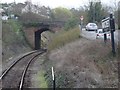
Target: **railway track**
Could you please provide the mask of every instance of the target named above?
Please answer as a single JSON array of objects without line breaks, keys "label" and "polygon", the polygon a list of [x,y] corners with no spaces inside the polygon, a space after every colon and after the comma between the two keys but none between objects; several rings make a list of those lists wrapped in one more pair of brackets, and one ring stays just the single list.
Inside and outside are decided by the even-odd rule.
[{"label": "railway track", "polygon": [[[11,66],[6,69],[2,74],[0,77],[0,82],[2,83],[2,87],[0,88],[5,89],[9,89],[13,88],[15,89],[22,90],[24,87],[23,88],[24,84],[25,76],[27,72],[28,68],[30,68],[30,66],[33,60],[35,60],[36,57],[37,59],[37,57],[45,52],[46,52],[46,50],[43,50],[39,51],[35,51],[28,53],[24,55],[20,58],[14,62],[13,61],[13,65],[12,63]],[[25,88],[27,88],[26,86]]]}]

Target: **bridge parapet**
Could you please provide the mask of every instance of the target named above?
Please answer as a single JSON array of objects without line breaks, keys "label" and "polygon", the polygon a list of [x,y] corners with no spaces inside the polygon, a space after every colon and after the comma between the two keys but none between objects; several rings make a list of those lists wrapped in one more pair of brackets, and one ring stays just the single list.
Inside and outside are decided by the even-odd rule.
[{"label": "bridge parapet", "polygon": [[62,27],[66,24],[65,23],[64,21],[41,21],[39,22],[27,22],[23,23],[23,26],[28,27]]}]

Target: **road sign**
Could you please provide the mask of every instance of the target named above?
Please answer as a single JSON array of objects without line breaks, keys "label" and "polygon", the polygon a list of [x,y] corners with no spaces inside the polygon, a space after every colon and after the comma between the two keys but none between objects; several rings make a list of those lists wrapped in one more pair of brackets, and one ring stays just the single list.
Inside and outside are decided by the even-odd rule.
[{"label": "road sign", "polygon": [[109,17],[102,20],[102,27],[104,32],[110,31],[110,18]]},{"label": "road sign", "polygon": [[[115,46],[114,35],[115,27],[115,23],[113,14],[110,14],[110,17],[106,18],[102,20],[102,24],[103,32],[105,32],[110,31],[111,33],[111,40],[112,44],[111,42],[112,46],[111,44],[112,48],[112,51],[114,56],[116,52],[115,51]],[[106,32],[104,35],[104,39],[105,41],[107,37],[106,36]]]},{"label": "road sign", "polygon": [[109,20],[110,22],[109,18],[110,17],[107,18],[102,20],[102,28],[109,28],[110,27]]},{"label": "road sign", "polygon": [[81,15],[80,20],[83,20],[85,18],[82,16]]}]

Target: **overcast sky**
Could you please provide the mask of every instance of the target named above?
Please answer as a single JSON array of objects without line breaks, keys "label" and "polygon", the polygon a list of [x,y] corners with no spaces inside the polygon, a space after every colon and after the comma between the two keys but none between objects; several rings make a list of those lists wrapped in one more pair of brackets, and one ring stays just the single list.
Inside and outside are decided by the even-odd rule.
[{"label": "overcast sky", "polygon": [[[32,3],[42,5],[48,6],[52,8],[59,7],[60,6],[70,8],[74,7],[75,8],[79,8],[79,7],[84,5],[88,3],[89,0],[31,0]],[[27,0],[0,0],[1,3],[8,3],[16,1],[15,2],[17,3],[22,2],[23,3]],[[114,3],[116,1],[116,2],[120,1],[120,0],[105,0],[101,0],[102,3],[110,5],[113,5],[113,1]],[[96,0],[92,0],[94,1]]]}]

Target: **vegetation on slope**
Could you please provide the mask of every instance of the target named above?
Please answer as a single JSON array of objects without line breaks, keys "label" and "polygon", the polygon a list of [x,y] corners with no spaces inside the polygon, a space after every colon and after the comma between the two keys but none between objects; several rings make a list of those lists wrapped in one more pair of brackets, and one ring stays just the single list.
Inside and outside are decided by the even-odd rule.
[{"label": "vegetation on slope", "polygon": [[2,40],[3,44],[2,42],[3,50],[3,60],[5,60],[18,54],[18,55],[23,52],[25,52],[29,50],[30,50],[29,46],[27,45],[25,40],[24,39],[23,32],[22,31],[22,27],[20,23],[16,20],[10,20],[6,21],[3,21],[2,26]]},{"label": "vegetation on slope", "polygon": [[48,82],[50,88],[52,86],[51,67],[54,67],[55,72],[56,76],[56,87],[61,88],[117,88],[118,86],[118,74],[117,57],[113,57],[111,53],[111,49],[110,42],[106,43],[106,46],[103,41],[98,40],[94,41],[90,41],[86,39],[82,38],[79,40],[77,40],[66,45],[58,49],[53,50],[48,54],[48,58],[46,60],[43,65],[46,72],[45,77]]},{"label": "vegetation on slope", "polygon": [[54,35],[52,40],[51,40],[49,45],[48,46],[48,50],[53,50],[53,49],[61,47],[68,43],[73,41],[79,38],[80,34],[80,31],[78,27],[75,28],[68,31],[62,31],[58,33],[57,33]]}]

